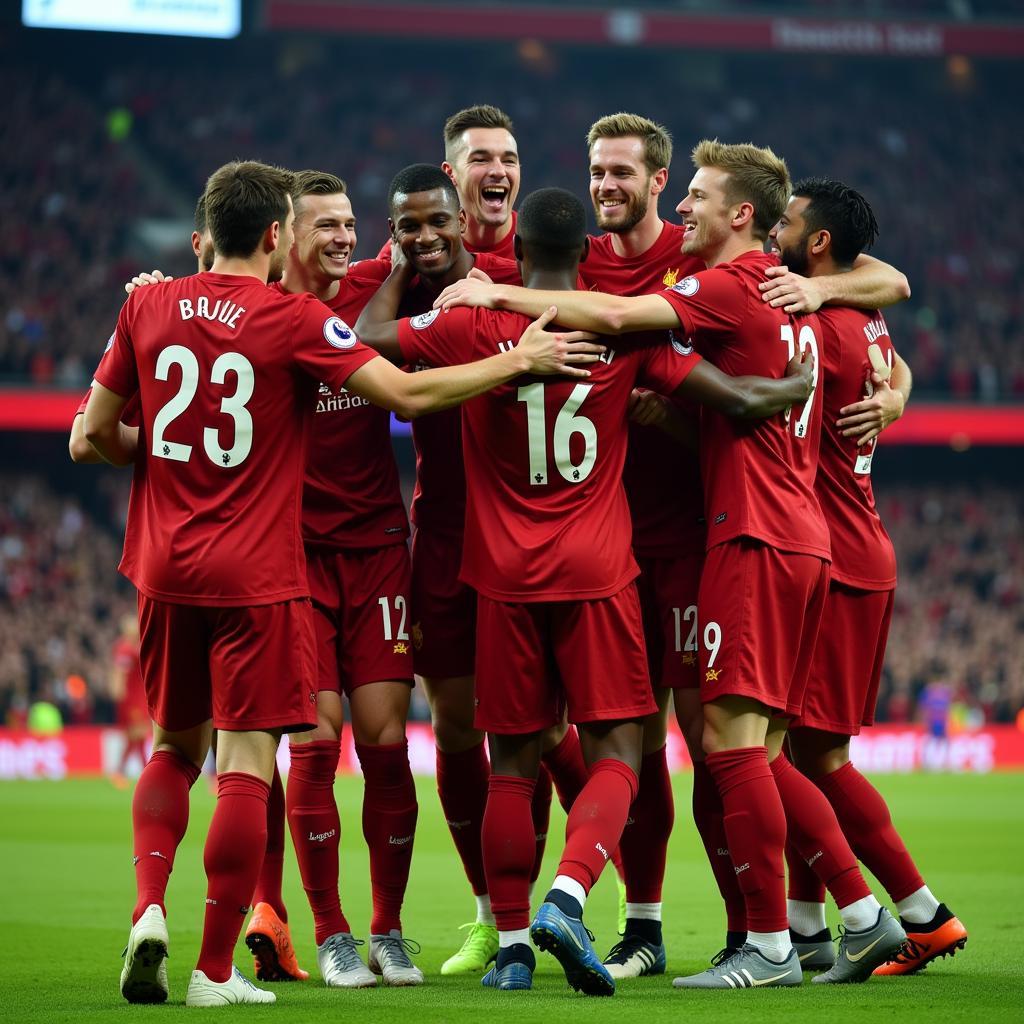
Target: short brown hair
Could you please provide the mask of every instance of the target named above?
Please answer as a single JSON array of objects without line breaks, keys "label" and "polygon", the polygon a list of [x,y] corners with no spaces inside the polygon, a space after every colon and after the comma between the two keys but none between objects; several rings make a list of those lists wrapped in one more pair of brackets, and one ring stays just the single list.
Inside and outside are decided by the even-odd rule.
[{"label": "short brown hair", "polygon": [[253,254],[264,232],[275,221],[284,222],[287,216],[289,197],[293,182],[292,171],[254,161],[234,161],[221,167],[209,177],[204,191],[206,216],[216,253],[225,257],[248,257]]},{"label": "short brown hair", "polygon": [[466,108],[455,113],[448,118],[444,126],[445,155],[450,163],[453,149],[465,131],[473,128],[496,129],[504,129],[513,134],[513,124],[511,119],[503,110],[491,105],[481,104]]},{"label": "short brown hair", "polygon": [[588,150],[599,139],[612,139],[634,137],[639,138],[643,145],[645,167],[651,175],[670,165],[672,153],[672,140],[669,131],[662,125],[640,115],[622,112],[600,118],[590,128],[587,135]]},{"label": "short brown hair", "polygon": [[303,196],[314,195],[325,195],[346,194],[347,188],[345,181],[339,177],[328,172],[308,170],[294,172],[291,193],[293,204],[297,205]]},{"label": "short brown hair", "polygon": [[731,202],[750,202],[754,208],[754,238],[763,241],[786,208],[792,189],[789,173],[784,160],[776,155],[770,148],[756,146],[751,143],[735,144],[724,144],[719,141],[704,139],[695,146],[691,155],[696,168],[712,167],[728,173],[727,201]]}]

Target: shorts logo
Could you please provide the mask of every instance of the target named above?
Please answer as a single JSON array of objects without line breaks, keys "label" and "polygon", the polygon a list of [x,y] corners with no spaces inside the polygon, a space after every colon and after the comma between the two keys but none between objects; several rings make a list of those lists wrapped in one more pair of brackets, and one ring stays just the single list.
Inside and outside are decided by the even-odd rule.
[{"label": "shorts logo", "polygon": [[423,645],[423,632],[421,624],[418,622],[413,624],[412,629],[412,642],[415,650],[421,650]]},{"label": "shorts logo", "polygon": [[410,320],[410,324],[414,329],[421,330],[429,326],[436,318],[441,311],[438,309],[434,309],[416,316]]},{"label": "shorts logo", "polygon": [[680,339],[676,332],[669,331],[672,349],[678,354],[682,356],[688,356],[693,354],[694,348],[693,349],[692,339],[688,338],[684,341]]},{"label": "shorts logo", "polygon": [[352,347],[356,344],[357,340],[353,332],[343,320],[337,317],[331,317],[324,323],[323,332],[326,341],[334,347],[340,349],[347,349]]},{"label": "shorts logo", "polygon": [[708,668],[705,674],[705,682],[709,682],[718,681],[722,670]]},{"label": "shorts logo", "polygon": [[684,296],[689,297],[694,295],[699,291],[700,285],[700,281],[696,278],[691,276],[676,284],[671,286],[672,290]]},{"label": "shorts logo", "polygon": [[696,664],[696,656],[691,652],[683,654],[682,659],[683,664],[686,665],[691,666]]},{"label": "shorts logo", "polygon": [[721,524],[725,522],[727,518],[727,514],[728,513],[724,512],[715,517],[714,522],[717,525]]},{"label": "shorts logo", "polygon": [[394,644],[393,651],[394,654],[404,655],[409,653],[409,646],[404,641],[400,641]]}]

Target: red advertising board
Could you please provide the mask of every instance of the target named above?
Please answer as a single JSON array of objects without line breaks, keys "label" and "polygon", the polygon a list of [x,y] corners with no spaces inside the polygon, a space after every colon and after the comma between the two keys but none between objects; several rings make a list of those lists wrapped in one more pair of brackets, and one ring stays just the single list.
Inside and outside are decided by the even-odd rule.
[{"label": "red advertising board", "polygon": [[[983,774],[995,770],[1024,770],[1024,732],[1014,726],[1002,725],[957,733],[944,740],[935,739],[917,726],[877,726],[853,740],[853,758],[867,772],[902,773],[924,770]],[[0,729],[0,781],[16,779],[54,779],[108,775],[119,763],[123,740],[119,730],[97,726],[70,727],[53,736],[38,736],[26,732]],[[433,775],[435,763],[433,735],[428,724],[414,723],[409,726],[409,752],[414,774],[426,776]],[[672,771],[689,771],[690,763],[682,738],[674,727],[669,734],[668,751]],[[339,774],[357,773],[359,769],[350,732],[345,734],[339,765]],[[282,769],[288,771],[287,744],[283,742],[278,757]]]}]

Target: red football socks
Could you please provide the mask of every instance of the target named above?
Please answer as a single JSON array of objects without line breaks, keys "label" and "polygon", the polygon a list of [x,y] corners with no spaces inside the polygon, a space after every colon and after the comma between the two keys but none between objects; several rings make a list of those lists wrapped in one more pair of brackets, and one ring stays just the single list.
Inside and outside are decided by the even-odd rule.
[{"label": "red football socks", "polygon": [[706,764],[720,792],[724,814],[724,828],[731,857],[746,907],[746,926],[750,931],[772,933],[784,931],[788,926],[787,922],[783,851],[786,839],[786,818],[772,772],[767,760],[767,748],[760,746],[712,753],[707,755]]},{"label": "red football socks", "polygon": [[668,844],[674,822],[674,805],[665,746],[642,758],[638,793],[629,811],[628,822],[622,833],[619,848],[625,872],[627,901],[631,903],[661,903]]},{"label": "red football socks", "polygon": [[575,879],[588,892],[596,881],[613,851],[618,847],[630,807],[637,795],[638,781],[636,774],[623,762],[609,757],[594,763],[586,785],[576,798],[569,813],[566,830],[566,842],[557,873]]},{"label": "red football socks", "polygon": [[535,844],[533,864],[529,879],[531,883],[535,882],[541,871],[550,824],[550,814],[553,788],[551,775],[542,763],[540,764],[531,802],[531,814]]},{"label": "red football socks", "polygon": [[189,813],[189,791],[201,772],[194,764],[173,751],[159,751],[154,753],[140,775],[133,797],[132,808],[134,862],[138,897],[131,917],[134,924],[150,904],[158,904],[166,915],[165,894],[176,851],[186,831]]},{"label": "red football socks", "polygon": [[490,767],[484,743],[458,753],[447,753],[438,748],[436,752],[436,776],[438,792],[443,812],[458,854],[474,894],[480,896],[488,891],[483,864],[481,833],[487,799]]},{"label": "red football socks", "polygon": [[693,777],[692,811],[697,831],[704,845],[706,854],[726,909],[728,932],[745,932],[747,927],[745,902],[730,855],[724,824],[724,815],[722,799],[711,773],[704,762],[693,762]]},{"label": "red football socks", "polygon": [[218,774],[218,798],[205,846],[204,861],[208,882],[203,937],[197,966],[210,980],[220,983],[227,981],[231,973],[234,948],[251,901],[266,845],[269,786],[258,777],[238,772]]},{"label": "red football socks", "polygon": [[542,755],[542,765],[549,771],[562,808],[568,813],[576,798],[588,781],[589,773],[585,762],[579,737],[574,727],[570,726],[558,745]]},{"label": "red football socks", "polygon": [[787,896],[790,901],[824,904],[826,899],[826,887],[816,873],[811,869],[790,840],[786,843],[785,854],[787,866],[788,884]]},{"label": "red football socks", "polygon": [[400,743],[376,746],[356,744],[356,751],[364,774],[364,794],[362,818],[363,832],[369,850],[373,911],[370,927],[370,935],[386,935],[393,930],[401,930],[401,910],[408,881],[418,810],[415,786],[409,763],[407,740]]},{"label": "red football socks", "polygon": [[283,922],[287,922],[287,914],[282,895],[282,880],[285,849],[285,795],[279,770],[275,762],[267,813],[267,843],[262,865],[253,897],[253,904],[267,903]]},{"label": "red football socks", "polygon": [[341,743],[336,740],[319,740],[290,746],[291,765],[287,785],[287,814],[301,879],[313,914],[316,941],[319,946],[331,935],[351,930],[341,908],[339,893],[339,867],[340,821],[334,794],[334,785]]},{"label": "red football socks", "polygon": [[788,841],[826,886],[840,909],[871,895],[852,850],[839,824],[834,810],[821,790],[791,764],[783,753],[771,761],[771,768],[786,817]]},{"label": "red football socks", "polygon": [[529,897],[530,873],[535,860],[536,846],[531,806],[535,780],[492,774],[489,781],[488,800],[482,828],[483,856],[488,890],[497,928],[504,932],[526,929],[529,925],[530,902]]},{"label": "red football socks", "polygon": [[905,899],[925,884],[900,836],[893,825],[887,804],[879,791],[848,761],[835,772],[816,779],[816,783],[832,805],[841,826],[859,860],[873,873],[894,901]]}]

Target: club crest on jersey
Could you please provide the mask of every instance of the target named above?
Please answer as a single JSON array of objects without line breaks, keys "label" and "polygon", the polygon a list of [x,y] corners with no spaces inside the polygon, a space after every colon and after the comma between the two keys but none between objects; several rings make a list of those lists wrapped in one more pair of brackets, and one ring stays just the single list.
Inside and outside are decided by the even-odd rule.
[{"label": "club crest on jersey", "polygon": [[691,276],[684,279],[677,284],[670,286],[672,290],[684,296],[690,297],[696,294],[700,287],[700,281],[696,278]]},{"label": "club crest on jersey", "polygon": [[324,323],[323,332],[326,341],[334,347],[340,349],[345,349],[353,347],[357,340],[353,332],[343,320],[337,317],[331,317]]},{"label": "club crest on jersey", "polygon": [[422,330],[429,326],[436,318],[441,311],[438,309],[433,309],[425,313],[413,317],[410,321],[411,326],[415,329]]},{"label": "club crest on jersey", "polygon": [[669,268],[663,276],[663,283],[666,288],[672,288],[676,285],[678,278],[678,272],[679,268]]},{"label": "club crest on jersey", "polygon": [[671,346],[676,353],[682,356],[688,356],[694,353],[692,339],[687,338],[684,342],[674,331],[669,331]]}]

